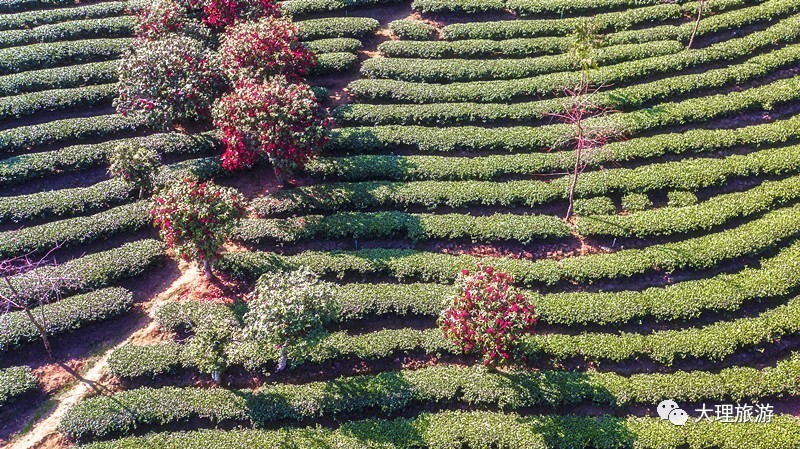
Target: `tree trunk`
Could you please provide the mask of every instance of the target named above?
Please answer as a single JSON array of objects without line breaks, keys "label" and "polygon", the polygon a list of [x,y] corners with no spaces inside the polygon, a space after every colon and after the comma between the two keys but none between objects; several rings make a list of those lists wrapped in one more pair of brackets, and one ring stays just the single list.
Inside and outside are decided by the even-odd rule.
[{"label": "tree trunk", "polygon": [[214,275],[212,271],[211,264],[207,257],[203,261],[203,269],[206,280],[211,281],[215,280],[214,279]]},{"label": "tree trunk", "polygon": [[576,148],[576,160],[573,172],[573,176],[571,181],[568,200],[569,202],[567,211],[565,216],[564,221],[569,221],[573,213],[574,205],[574,198],[579,174],[581,155],[582,152],[580,148]]},{"label": "tree trunk", "polygon": [[211,373],[212,379],[215,383],[215,384],[220,385],[221,383],[221,372],[218,370],[216,370]]},{"label": "tree trunk", "polygon": [[37,321],[29,309],[25,308],[25,312],[27,316],[31,322],[37,329],[44,344],[46,350],[50,359],[54,359],[53,358],[52,348],[47,335],[45,327]]},{"label": "tree trunk", "polygon": [[702,18],[703,11],[705,0],[701,0],[698,5],[698,14],[695,23],[693,31],[688,44],[687,49],[691,49],[692,47],[698,31],[700,22]]},{"label": "tree trunk", "polygon": [[287,350],[285,345],[281,348],[281,353],[276,371],[280,372],[286,368],[288,360]]}]

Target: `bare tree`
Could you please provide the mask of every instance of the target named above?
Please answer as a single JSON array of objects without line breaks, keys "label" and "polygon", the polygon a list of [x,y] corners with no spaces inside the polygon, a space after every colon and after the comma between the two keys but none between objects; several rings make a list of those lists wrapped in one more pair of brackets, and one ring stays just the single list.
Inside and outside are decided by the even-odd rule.
[{"label": "bare tree", "polygon": [[708,0],[698,0],[698,9],[692,34],[691,35],[690,40],[688,44],[687,49],[691,49],[694,43],[704,11],[704,7],[707,1]]},{"label": "bare tree", "polygon": [[575,87],[565,89],[565,100],[561,111],[548,114],[550,116],[570,126],[570,132],[566,134],[564,140],[559,146],[567,146],[574,149],[574,164],[570,174],[568,197],[569,204],[564,220],[568,222],[573,213],[575,193],[579,177],[596,156],[608,142],[622,137],[621,133],[611,126],[609,121],[591,120],[615,112],[609,108],[599,106],[594,100],[595,96],[604,86],[592,88],[591,71],[597,67],[596,57],[598,49],[603,40],[598,34],[596,25],[590,18],[578,23],[571,37],[572,40],[569,53],[580,67],[580,77]]},{"label": "bare tree", "polygon": [[30,254],[15,257],[10,259],[0,260],[0,312],[5,316],[9,313],[16,311],[22,311],[37,330],[42,340],[49,357],[53,358],[52,347],[47,334],[47,320],[46,311],[44,306],[52,301],[60,300],[63,292],[77,285],[77,276],[64,266],[55,267],[55,260],[51,258],[52,253],[61,247],[57,246],[40,258],[35,258]]}]

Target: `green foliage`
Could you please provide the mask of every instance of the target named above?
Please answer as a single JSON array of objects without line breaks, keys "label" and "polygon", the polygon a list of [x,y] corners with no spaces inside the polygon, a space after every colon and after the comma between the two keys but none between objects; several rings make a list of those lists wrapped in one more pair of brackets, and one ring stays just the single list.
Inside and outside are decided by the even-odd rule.
[{"label": "green foliage", "polygon": [[317,39],[343,37],[352,37],[354,38],[365,37],[375,32],[380,26],[378,21],[372,18],[358,17],[339,18],[334,18],[311,19],[300,21],[295,23],[299,31],[298,36],[301,40],[305,41]]},{"label": "green foliage", "polygon": [[185,357],[192,361],[194,366],[202,373],[209,374],[220,373],[226,369],[228,365],[227,355],[225,349],[235,337],[236,323],[231,320],[220,320],[213,316],[203,316],[193,329],[194,335],[186,344],[183,350]]},{"label": "green foliage", "polygon": [[399,0],[287,0],[280,3],[281,11],[285,14],[289,16],[297,17],[327,12],[332,12],[347,13],[349,9],[353,8],[374,6],[378,5],[399,3]]},{"label": "green foliage", "polygon": [[[115,287],[103,289],[85,294],[68,297],[56,302],[45,304],[31,309],[31,313],[35,316],[45,316],[44,322],[48,336],[74,331],[96,322],[100,322],[127,312],[133,304],[133,294],[127,290]],[[0,319],[0,351],[4,351],[21,344],[35,341],[41,338],[38,330],[23,311],[15,311],[3,315]]]},{"label": "green foliage", "polygon": [[[392,34],[400,39],[419,41],[431,40],[436,35],[436,29],[429,24],[418,20],[401,19],[399,20],[395,20],[389,23],[389,29]],[[383,49],[379,48],[379,50],[383,52]]]},{"label": "green foliage", "polygon": [[576,214],[580,216],[597,215],[612,215],[616,213],[616,207],[610,198],[606,197],[592,197],[594,198],[577,199],[574,206]]},{"label": "green foliage", "polygon": [[41,25],[85,19],[96,19],[122,15],[131,7],[130,3],[126,1],[107,1],[101,3],[91,4],[84,6],[74,6],[69,8],[40,10],[36,11],[30,11],[14,14],[8,14],[0,15],[0,30],[10,30],[36,27]]},{"label": "green foliage", "polygon": [[129,142],[118,144],[112,153],[109,158],[109,173],[130,183],[135,187],[139,189],[139,199],[152,190],[156,173],[161,165],[157,151],[144,145],[139,145],[129,141]]},{"label": "green foliage", "polygon": [[134,19],[128,16],[77,20],[58,23],[41,25],[33,28],[0,32],[0,48],[28,45],[39,43],[57,42],[82,39],[128,37],[133,34]]},{"label": "green foliage", "polygon": [[334,290],[330,284],[320,281],[319,277],[306,267],[300,266],[297,270],[286,273],[267,273],[259,278],[253,297],[248,303],[248,310],[244,317],[246,335],[258,344],[281,353],[283,358],[289,350],[317,338],[324,332],[323,325],[337,313],[333,304]]},{"label": "green foliage", "polygon": [[85,84],[105,84],[117,81],[117,61],[102,61],[97,62],[38,70],[34,70],[8,75],[0,76],[0,95],[7,96],[33,92],[50,89],[62,88],[79,87]]},{"label": "green foliage", "polygon": [[640,193],[630,193],[623,196],[621,202],[622,209],[629,212],[639,212],[644,211],[650,208],[653,204],[648,195]]},{"label": "green foliage", "polygon": [[0,119],[18,118],[31,115],[75,108],[89,107],[108,102],[116,95],[117,87],[116,83],[112,83],[69,89],[63,89],[49,90],[4,97],[0,98]]},{"label": "green foliage", "polygon": [[668,194],[668,206],[677,208],[690,206],[696,204],[698,200],[696,196],[693,192],[687,191],[669,191]]},{"label": "green foliage", "polygon": [[79,62],[88,62],[103,61],[116,58],[122,55],[132,43],[132,38],[117,38],[115,39],[94,39],[37,44],[0,49],[0,74],[13,74],[35,69],[42,69]]},{"label": "green foliage", "polygon": [[31,369],[25,365],[21,367],[13,367],[0,370],[0,407],[7,404],[16,397],[36,389],[37,387],[37,380],[34,376]]}]

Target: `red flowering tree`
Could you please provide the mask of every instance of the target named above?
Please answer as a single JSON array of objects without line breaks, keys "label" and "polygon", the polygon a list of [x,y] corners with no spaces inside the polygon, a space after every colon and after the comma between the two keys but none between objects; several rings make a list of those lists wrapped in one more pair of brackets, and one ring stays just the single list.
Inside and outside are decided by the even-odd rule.
[{"label": "red flowering tree", "polygon": [[136,13],[136,21],[135,34],[138,39],[153,40],[163,37],[169,33],[175,33],[182,34],[199,39],[207,39],[210,35],[208,28],[183,4],[175,0],[156,0],[143,3]]},{"label": "red flowering tree", "polygon": [[167,37],[151,41],[137,40],[131,52],[121,60],[119,67],[119,94],[113,104],[121,115],[133,114],[143,116],[164,129],[168,129],[173,123],[192,120],[201,120],[210,118],[210,109],[219,87],[219,77],[210,62],[210,53],[200,41],[184,36],[172,34]]},{"label": "red flowering tree", "polygon": [[300,80],[316,62],[315,55],[300,42],[297,29],[288,19],[268,17],[256,21],[240,22],[227,29],[222,38],[219,50],[221,66],[231,80],[253,79],[265,80],[276,75],[282,75],[292,82]]},{"label": "red flowering tree", "polygon": [[244,199],[236,190],[218,186],[211,182],[201,182],[188,178],[169,186],[166,190],[157,193],[154,198],[154,206],[151,212],[155,226],[159,228],[161,236],[167,245],[175,251],[176,255],[188,261],[193,260],[202,265],[207,280],[213,279],[211,265],[218,257],[223,244],[234,228],[236,221],[242,216]]},{"label": "red flowering tree", "polygon": [[188,0],[190,4],[199,5],[202,9],[205,17],[203,21],[210,26],[218,28],[226,27],[232,25],[238,21],[250,21],[257,20],[263,17],[280,15],[280,8],[276,2],[272,0]]},{"label": "red flowering tree", "polygon": [[284,77],[278,76],[265,82],[243,81],[238,84],[234,91],[220,98],[213,108],[214,123],[226,148],[222,158],[223,166],[229,171],[249,167],[260,157],[267,157],[271,162],[280,184],[287,184],[286,174],[303,169],[305,164],[327,140],[327,133],[330,123],[319,103],[307,85],[289,83]]},{"label": "red flowering tree", "polygon": [[459,291],[451,306],[444,311],[438,322],[446,338],[451,340],[466,353],[482,353],[484,365],[494,366],[510,362],[516,358],[516,344],[522,336],[532,334],[537,320],[533,306],[528,300],[512,288],[513,278],[508,274],[497,271],[490,267],[479,266],[477,272],[471,273],[467,270],[462,271],[457,283]]}]

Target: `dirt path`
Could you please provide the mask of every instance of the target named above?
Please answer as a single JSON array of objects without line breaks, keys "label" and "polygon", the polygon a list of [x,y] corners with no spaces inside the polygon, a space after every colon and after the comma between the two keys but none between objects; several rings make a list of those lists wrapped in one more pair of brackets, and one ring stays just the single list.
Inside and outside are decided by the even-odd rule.
[{"label": "dirt path", "polygon": [[30,431],[11,443],[9,448],[14,449],[47,448],[57,448],[64,447],[65,442],[58,432],[57,427],[65,413],[82,399],[92,393],[103,394],[109,391],[103,383],[107,370],[108,359],[113,350],[131,342],[139,343],[150,340],[158,331],[157,326],[150,316],[157,305],[167,301],[181,292],[184,287],[196,281],[199,277],[199,272],[193,268],[186,271],[165,290],[154,297],[148,304],[148,315],[140,319],[130,331],[120,335],[88,371],[81,375],[76,375],[78,383],[74,387],[54,398],[56,405],[32,427]]}]

